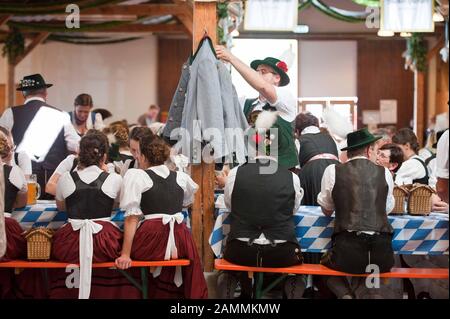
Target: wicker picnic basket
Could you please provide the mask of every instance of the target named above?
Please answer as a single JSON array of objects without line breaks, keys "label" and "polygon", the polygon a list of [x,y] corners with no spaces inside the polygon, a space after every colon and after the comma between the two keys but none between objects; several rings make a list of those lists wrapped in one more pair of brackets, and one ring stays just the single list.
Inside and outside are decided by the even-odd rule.
[{"label": "wicker picnic basket", "polygon": [[49,260],[51,255],[51,247],[53,234],[53,230],[43,227],[39,227],[37,228],[33,228],[28,231],[25,236],[27,243],[27,258],[30,260]]},{"label": "wicker picnic basket", "polygon": [[429,215],[432,209],[432,205],[431,196],[435,193],[434,189],[427,185],[421,184],[413,184],[409,191],[408,208],[409,214],[414,215]]},{"label": "wicker picnic basket", "polygon": [[394,208],[391,213],[392,214],[403,214],[407,213],[407,204],[409,192],[408,188],[407,188],[403,186],[395,186],[393,190],[393,195],[395,200],[395,204]]}]

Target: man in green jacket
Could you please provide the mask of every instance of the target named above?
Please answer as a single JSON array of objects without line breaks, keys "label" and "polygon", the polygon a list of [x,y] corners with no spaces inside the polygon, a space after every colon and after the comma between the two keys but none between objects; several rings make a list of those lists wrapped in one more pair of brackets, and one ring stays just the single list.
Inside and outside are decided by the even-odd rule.
[{"label": "man in green jacket", "polygon": [[295,98],[285,86],[289,84],[290,80],[287,74],[288,69],[286,63],[277,59],[272,57],[268,57],[263,60],[255,60],[248,66],[230,52],[224,46],[216,46],[216,53],[218,58],[230,63],[253,88],[259,92],[259,97],[252,99],[246,99],[244,107],[244,113],[247,118],[252,111],[263,110],[269,110],[278,112],[277,120],[272,127],[278,129],[278,162],[280,166],[293,170],[298,163],[298,156],[294,140],[294,128],[293,123],[296,117],[297,103]]}]

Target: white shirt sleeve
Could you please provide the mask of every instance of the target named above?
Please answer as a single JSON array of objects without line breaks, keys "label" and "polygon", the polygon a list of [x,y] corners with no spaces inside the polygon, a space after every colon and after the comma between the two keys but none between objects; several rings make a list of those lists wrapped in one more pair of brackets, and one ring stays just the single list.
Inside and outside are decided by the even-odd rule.
[{"label": "white shirt sleeve", "polygon": [[437,166],[436,175],[438,178],[449,179],[449,130],[447,129],[443,134],[439,140],[438,143],[437,147],[436,166]]},{"label": "white shirt sleeve", "polygon": [[120,192],[122,184],[122,177],[118,174],[114,173],[110,173],[103,184],[101,190],[109,197],[113,199],[119,198],[120,196]]},{"label": "white shirt sleeve", "polygon": [[318,195],[317,200],[318,204],[325,209],[331,211],[335,209],[334,202],[332,196],[332,191],[334,187],[335,181],[335,163],[327,167],[324,172],[321,183],[321,191]]},{"label": "white shirt sleeve", "polygon": [[64,136],[68,150],[72,152],[78,153],[79,149],[79,143],[81,138],[77,133],[71,122],[70,121],[64,125]]},{"label": "white shirt sleeve", "polygon": [[386,203],[386,213],[388,214],[394,209],[395,205],[395,199],[393,195],[394,182],[393,179],[391,172],[386,168],[385,169],[385,177],[388,187],[388,191]]},{"label": "white shirt sleeve", "polygon": [[426,173],[424,168],[422,164],[417,160],[413,158],[411,158],[403,163],[399,169],[396,174],[395,184],[400,185],[412,184],[413,180],[416,179],[423,178]]},{"label": "white shirt sleeve", "polygon": [[56,194],[55,196],[56,200],[62,201],[66,199],[69,196],[76,190],[76,186],[70,174],[70,172],[66,172],[59,178],[56,189]]},{"label": "white shirt sleeve", "polygon": [[148,190],[153,186],[153,182],[146,172],[138,169],[129,169],[124,176],[122,185],[121,194],[120,205],[121,209],[125,210],[125,217],[133,215],[143,215],[143,214],[140,208],[140,205],[142,197],[142,193]]},{"label": "white shirt sleeve", "polygon": [[30,157],[24,152],[19,152],[18,155],[18,162],[17,164],[22,170],[25,175],[31,175],[32,173],[32,166]]},{"label": "white shirt sleeve", "polygon": [[285,87],[275,87],[276,94],[278,99],[273,103],[268,103],[272,106],[276,108],[279,113],[280,117],[289,122],[294,121],[296,116],[297,102],[291,92]]},{"label": "white shirt sleeve", "polygon": [[72,155],[68,155],[57,167],[55,171],[56,174],[62,175],[67,172],[71,172],[70,171],[73,165],[74,161],[76,157],[75,155],[71,154]]},{"label": "white shirt sleeve", "polygon": [[194,200],[194,196],[197,191],[199,187],[192,179],[189,175],[183,172],[179,172],[175,173],[177,174],[176,180],[178,185],[182,188],[184,192],[183,207],[186,207],[192,204]]},{"label": "white shirt sleeve", "polygon": [[12,110],[11,108],[7,108],[3,113],[0,119],[0,126],[2,126],[10,131],[11,131],[14,124],[14,122]]},{"label": "white shirt sleeve", "polygon": [[298,175],[292,173],[294,189],[295,189],[295,203],[293,212],[294,214],[297,213],[301,205],[301,202],[304,194],[304,190],[301,187],[300,181]]},{"label": "white shirt sleeve", "polygon": [[27,182],[24,174],[22,170],[17,166],[12,166],[12,168],[9,176],[9,180],[15,187],[19,189],[19,192],[27,192]]},{"label": "white shirt sleeve", "polygon": [[231,211],[231,199],[235,181],[238,168],[239,167],[234,167],[236,168],[231,169],[227,177],[227,179],[224,190],[224,199],[225,205],[228,211]]}]

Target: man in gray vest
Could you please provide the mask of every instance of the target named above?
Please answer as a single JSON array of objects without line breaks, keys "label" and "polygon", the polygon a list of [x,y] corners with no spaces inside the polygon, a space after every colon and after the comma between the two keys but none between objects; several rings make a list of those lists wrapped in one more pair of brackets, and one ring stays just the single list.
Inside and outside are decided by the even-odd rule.
[{"label": "man in gray vest", "polygon": [[[25,99],[24,105],[12,107],[5,110],[0,119],[0,125],[10,130],[17,147],[17,152],[24,152],[29,156],[32,161],[32,172],[37,175],[37,180],[43,191],[47,182],[60,162],[71,152],[76,153],[78,150],[80,138],[72,125],[68,114],[46,103],[47,97],[47,89],[53,84],[47,84],[41,74],[34,74],[23,77],[17,90],[22,92]],[[53,199],[51,195],[43,192],[40,199]]]},{"label": "man in gray vest", "polygon": [[[388,272],[394,264],[394,257],[391,243],[393,230],[388,221],[387,215],[391,212],[395,204],[393,193],[394,184],[390,171],[386,168],[375,164],[369,160],[374,152],[374,142],[381,138],[371,135],[365,127],[364,129],[347,134],[347,147],[341,150],[347,152],[349,160],[343,164],[330,165],[326,169],[322,178],[321,191],[318,196],[317,200],[325,215],[330,216],[335,212],[334,232],[332,238],[332,247],[323,257],[321,263],[333,269],[354,274],[363,274],[367,272]],[[351,298],[358,297],[356,292],[366,281],[354,276],[350,285],[344,277],[329,277],[327,283],[331,290],[340,298]],[[372,289],[375,294],[377,289]]]}]

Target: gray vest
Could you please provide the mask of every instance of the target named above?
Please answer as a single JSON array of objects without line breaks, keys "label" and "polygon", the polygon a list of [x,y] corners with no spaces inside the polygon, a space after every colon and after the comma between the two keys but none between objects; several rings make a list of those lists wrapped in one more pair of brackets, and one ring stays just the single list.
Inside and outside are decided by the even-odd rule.
[{"label": "gray vest", "polygon": [[386,212],[386,202],[388,191],[388,186],[385,177],[385,171],[384,167],[379,166],[366,159],[356,159],[343,164],[337,164],[335,183],[332,193],[332,197],[335,204],[335,212],[336,216],[335,221],[334,234],[347,230],[362,231],[371,231],[389,233],[394,231],[389,223]]}]

